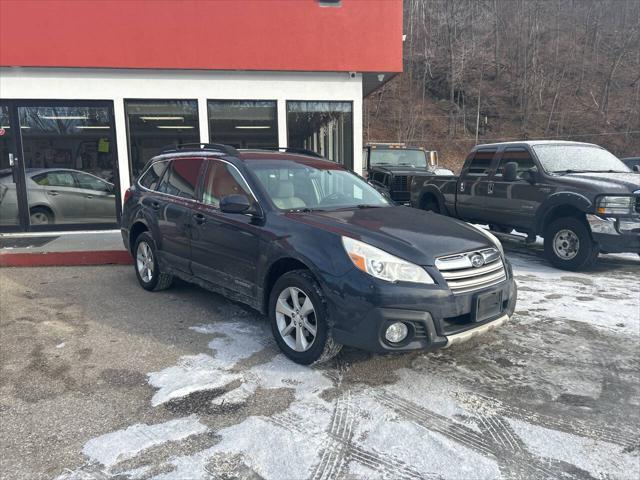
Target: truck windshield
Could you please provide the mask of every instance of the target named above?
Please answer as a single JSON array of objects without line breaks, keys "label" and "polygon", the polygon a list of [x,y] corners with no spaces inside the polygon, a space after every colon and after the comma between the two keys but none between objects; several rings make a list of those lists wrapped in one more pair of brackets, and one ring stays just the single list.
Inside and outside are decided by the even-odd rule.
[{"label": "truck windshield", "polygon": [[379,165],[394,166],[399,166],[418,167],[423,168],[427,166],[426,152],[419,150],[395,149],[373,149],[372,147],[370,155],[370,165],[373,166]]},{"label": "truck windshield", "polygon": [[555,173],[607,172],[615,172],[626,173],[631,171],[625,164],[612,154],[606,150],[596,146],[576,145],[536,145],[533,148],[546,172]]},{"label": "truck windshield", "polygon": [[378,191],[361,178],[337,165],[326,161],[302,160],[261,160],[246,162],[247,166],[259,181],[276,207],[281,210],[301,211],[324,210],[333,210],[347,208],[388,207],[389,203]]}]

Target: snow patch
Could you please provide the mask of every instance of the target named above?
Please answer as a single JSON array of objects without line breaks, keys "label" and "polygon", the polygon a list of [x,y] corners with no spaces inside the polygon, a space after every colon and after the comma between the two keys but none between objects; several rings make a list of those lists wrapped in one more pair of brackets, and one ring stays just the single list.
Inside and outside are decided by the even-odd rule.
[{"label": "snow patch", "polygon": [[171,441],[178,441],[193,435],[202,433],[208,430],[206,426],[199,422],[196,416],[191,416],[169,421],[164,423],[153,425],[139,424],[133,425],[123,430],[117,431],[100,436],[88,441],[83,448],[83,453],[92,460],[101,464],[108,468],[123,460],[134,457],[143,450]]}]

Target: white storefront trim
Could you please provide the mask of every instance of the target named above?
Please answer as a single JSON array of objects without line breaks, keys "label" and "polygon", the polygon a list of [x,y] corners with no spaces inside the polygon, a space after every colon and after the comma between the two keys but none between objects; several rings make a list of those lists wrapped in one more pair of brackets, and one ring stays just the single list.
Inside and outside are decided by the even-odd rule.
[{"label": "white storefront trim", "polygon": [[353,79],[348,72],[264,72],[110,69],[40,68],[0,67],[0,95],[1,99],[46,100],[102,100],[113,101],[121,193],[130,185],[126,122],[124,99],[193,99],[198,100],[200,139],[205,144],[209,139],[207,100],[277,100],[278,132],[280,146],[287,146],[286,100],[331,101],[353,101],[353,140],[354,172],[362,172],[362,74],[357,74]]}]

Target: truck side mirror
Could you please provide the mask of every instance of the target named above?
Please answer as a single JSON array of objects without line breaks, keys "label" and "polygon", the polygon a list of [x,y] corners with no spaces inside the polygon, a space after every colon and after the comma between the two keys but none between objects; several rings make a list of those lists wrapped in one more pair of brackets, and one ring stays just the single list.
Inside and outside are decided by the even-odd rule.
[{"label": "truck side mirror", "polygon": [[503,179],[508,182],[515,182],[518,178],[518,174],[517,170],[518,166],[516,162],[508,162],[504,168],[503,175]]},{"label": "truck side mirror", "polygon": [[637,173],[640,173],[640,165],[634,165],[633,167],[633,171]]}]

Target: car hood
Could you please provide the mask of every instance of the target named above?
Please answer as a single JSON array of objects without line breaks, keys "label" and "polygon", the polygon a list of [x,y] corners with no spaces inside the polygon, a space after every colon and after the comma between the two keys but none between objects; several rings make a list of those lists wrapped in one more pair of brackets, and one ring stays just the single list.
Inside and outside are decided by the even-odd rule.
[{"label": "car hood", "polygon": [[374,166],[373,169],[375,171],[382,171],[390,173],[396,175],[407,175],[419,176],[434,175],[433,171],[427,167],[419,167],[413,168],[405,166]]},{"label": "car hood", "polygon": [[626,173],[597,173],[577,173],[560,175],[557,178],[558,183],[585,189],[599,193],[606,194],[629,194],[640,189],[640,176],[632,172]]},{"label": "car hood", "polygon": [[430,266],[434,264],[436,258],[447,255],[485,248],[494,246],[489,238],[475,228],[461,221],[416,209],[401,206],[395,207],[368,208],[330,211],[317,211],[306,213],[293,212],[286,214],[290,219],[343,236],[347,236],[360,240],[413,263]]}]

